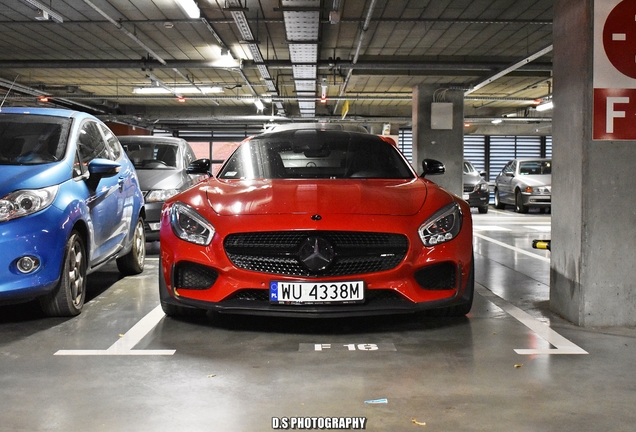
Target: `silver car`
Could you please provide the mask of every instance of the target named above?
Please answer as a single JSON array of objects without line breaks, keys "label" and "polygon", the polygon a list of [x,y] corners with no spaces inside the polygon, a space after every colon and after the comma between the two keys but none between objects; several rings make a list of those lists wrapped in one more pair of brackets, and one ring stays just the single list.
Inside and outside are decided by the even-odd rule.
[{"label": "silver car", "polygon": [[188,166],[195,161],[195,154],[187,141],[181,138],[131,135],[117,137],[135,167],[146,204],[146,219],[145,228],[147,241],[155,241],[159,239],[159,230],[161,209],[165,200],[188,188],[199,181],[208,177],[200,174],[193,175],[188,173]]},{"label": "silver car", "polygon": [[506,204],[514,205],[517,213],[527,213],[530,208],[539,208],[549,211],[551,207],[551,159],[543,158],[523,158],[509,161],[495,179],[494,200],[496,209],[503,209]]}]

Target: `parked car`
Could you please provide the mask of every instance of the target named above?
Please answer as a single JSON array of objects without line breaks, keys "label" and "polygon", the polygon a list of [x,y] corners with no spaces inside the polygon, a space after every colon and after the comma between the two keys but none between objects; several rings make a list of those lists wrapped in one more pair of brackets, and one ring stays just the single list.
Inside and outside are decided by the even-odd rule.
[{"label": "parked car", "polygon": [[506,204],[514,205],[517,212],[526,214],[530,208],[540,208],[549,211],[551,207],[551,159],[543,158],[524,158],[509,161],[495,179],[494,200],[496,209],[503,209]]},{"label": "parked car", "polygon": [[488,184],[484,178],[486,174],[485,172],[478,172],[470,161],[464,160],[463,165],[463,199],[467,201],[471,207],[477,207],[479,212],[483,214],[488,213],[489,197],[490,193]]},{"label": "parked car", "polygon": [[145,199],[145,208],[146,216],[145,223],[146,241],[159,241],[159,225],[161,210],[165,200],[188,188],[199,181],[208,177],[204,174],[189,174],[186,169],[196,158],[194,153],[187,141],[181,138],[130,135],[118,137],[128,156],[136,168],[141,189]]},{"label": "parked car", "polygon": [[298,125],[292,129],[270,132],[245,140],[223,165],[217,176],[167,200],[162,213],[160,232],[161,254],[159,277],[160,302],[167,316],[180,316],[203,310],[225,313],[295,316],[342,316],[405,313],[436,308],[436,313],[455,316],[467,314],[472,306],[474,285],[471,212],[467,203],[422,176],[445,172],[442,162],[427,159],[422,162],[423,174],[419,177],[395,146],[375,135],[347,130],[332,130],[326,125]]},{"label": "parked car", "polygon": [[98,119],[88,114],[68,110],[39,108],[2,108],[0,115],[0,260],[0,302],[12,302],[38,299],[45,313],[52,316],[73,316],[81,312],[86,297],[86,275],[115,258],[120,272],[125,275],[141,273],[144,267],[145,250],[143,225],[144,205],[135,170],[114,134]]}]

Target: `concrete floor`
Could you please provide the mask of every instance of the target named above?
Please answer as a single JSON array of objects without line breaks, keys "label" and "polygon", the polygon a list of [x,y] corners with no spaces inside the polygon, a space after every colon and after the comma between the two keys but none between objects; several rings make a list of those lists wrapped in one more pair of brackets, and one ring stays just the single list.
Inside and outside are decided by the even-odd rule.
[{"label": "concrete floor", "polygon": [[44,318],[34,303],[0,307],[0,431],[272,431],[275,419],[363,417],[368,431],[633,431],[636,427],[636,329],[581,329],[548,312],[549,252],[531,249],[532,239],[550,238],[550,215],[535,213],[524,215],[491,209],[487,215],[474,214],[477,293],[472,312],[465,318],[445,319],[415,316],[328,320],[300,320],[225,316],[215,320],[185,321],[165,318],[157,307],[157,251],[151,252],[143,275],[121,279],[113,265],[89,277],[89,299],[81,316],[70,319]]}]

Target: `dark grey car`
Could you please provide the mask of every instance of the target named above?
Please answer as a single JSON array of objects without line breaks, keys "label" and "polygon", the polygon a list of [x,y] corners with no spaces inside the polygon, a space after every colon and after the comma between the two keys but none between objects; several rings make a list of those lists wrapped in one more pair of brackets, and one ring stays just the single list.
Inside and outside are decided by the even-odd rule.
[{"label": "dark grey car", "polygon": [[463,199],[467,201],[471,207],[477,207],[480,214],[481,213],[488,213],[489,195],[489,187],[484,177],[486,173],[477,171],[470,161],[465,160],[463,164]]},{"label": "dark grey car", "polygon": [[165,200],[207,177],[199,174],[195,175],[188,174],[187,169],[190,164],[195,161],[195,154],[186,140],[180,138],[130,135],[131,136],[119,136],[118,138],[137,171],[140,186],[145,198],[146,207],[146,221],[145,225],[147,241],[155,241],[159,239],[159,230],[161,209]]}]

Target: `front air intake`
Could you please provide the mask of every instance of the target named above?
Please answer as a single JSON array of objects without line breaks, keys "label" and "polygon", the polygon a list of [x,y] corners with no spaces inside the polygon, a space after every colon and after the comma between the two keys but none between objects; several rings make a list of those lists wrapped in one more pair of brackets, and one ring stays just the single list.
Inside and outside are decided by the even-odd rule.
[{"label": "front air intake", "polygon": [[174,277],[174,284],[175,288],[192,289],[197,289],[201,290],[210,288],[216,281],[218,274],[215,270],[199,264],[188,262],[180,262],[175,266]]}]

